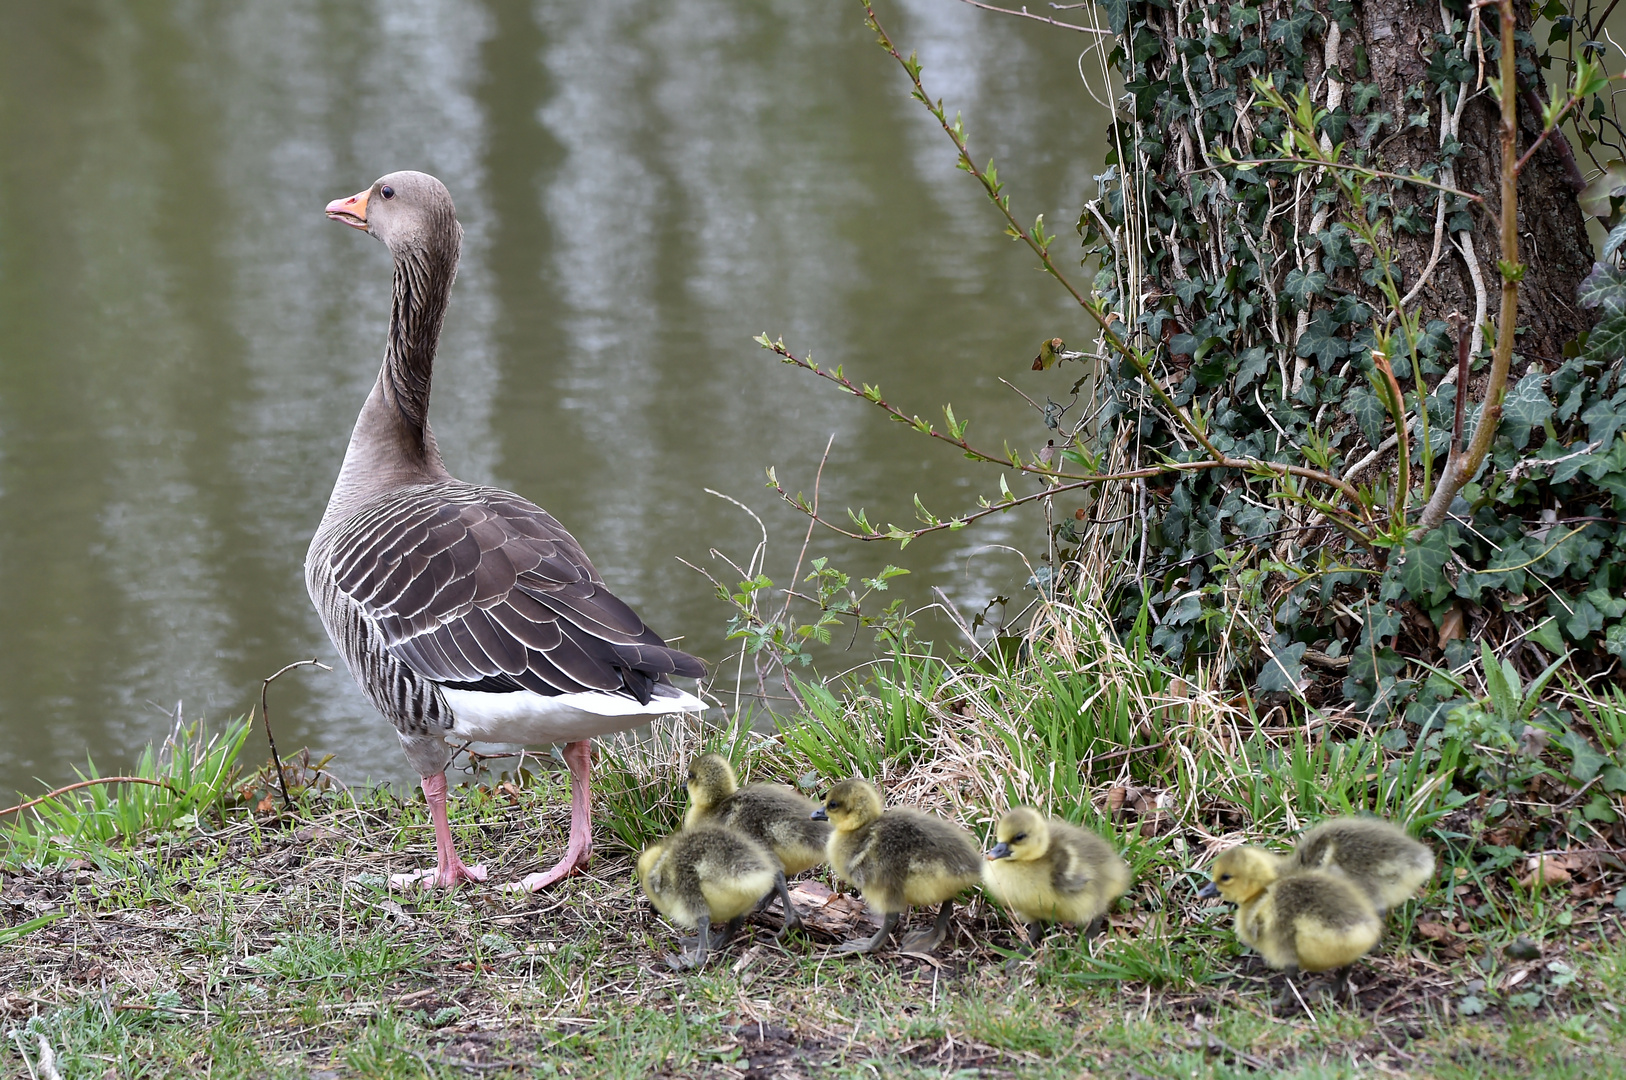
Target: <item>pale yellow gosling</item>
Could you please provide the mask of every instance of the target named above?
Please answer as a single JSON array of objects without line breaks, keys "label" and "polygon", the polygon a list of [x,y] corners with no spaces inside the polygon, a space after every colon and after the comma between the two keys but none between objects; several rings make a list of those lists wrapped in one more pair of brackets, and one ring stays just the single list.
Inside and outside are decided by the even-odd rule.
[{"label": "pale yellow gosling", "polygon": [[785,879],[824,862],[831,826],[810,816],[818,805],[785,785],[759,783],[740,788],[730,762],[720,754],[708,753],[695,760],[689,767],[686,785],[690,803],[683,822],[688,828],[705,822],[735,829],[771,850],[782,868],[773,885],[785,910],[785,921],[776,938],[802,923],[799,913],[793,905]]},{"label": "pale yellow gosling", "polygon": [[952,914],[954,897],[980,880],[982,859],[972,835],[944,819],[909,808],[884,810],[879,791],[865,780],[851,779],[835,784],[813,817],[833,824],[826,852],[835,875],[857,887],[868,903],[883,915],[883,925],[872,939],[845,942],[839,952],[879,951],[904,912],[912,905],[940,904],[932,929],[907,936],[899,943],[903,951],[929,952],[944,940]]},{"label": "pale yellow gosling", "polygon": [[1050,924],[1058,922],[1084,926],[1085,941],[1097,931],[1105,913],[1130,884],[1130,868],[1108,842],[1093,833],[1057,819],[1048,819],[1030,807],[1018,807],[1005,814],[996,827],[995,844],[987,855],[983,883],[992,896],[1025,924],[1029,940],[1024,954],[1036,948]]},{"label": "pale yellow gosling", "polygon": [[[737,932],[745,915],[764,897],[771,894],[780,868],[777,861],[765,847],[733,830],[710,825],[703,825],[674,833],[643,851],[636,868],[645,893],[660,912],[677,924],[696,929],[694,956],[668,955],[667,964],[679,971],[703,966],[709,948],[720,948]],[[713,923],[727,924],[721,935],[714,941],[710,930]]]},{"label": "pale yellow gosling", "polygon": [[1308,830],[1299,839],[1290,858],[1294,868],[1336,871],[1345,874],[1369,897],[1379,915],[1411,898],[1434,873],[1435,859],[1431,850],[1393,824],[1376,818],[1344,817],[1328,820]]},{"label": "pale yellow gosling", "polygon": [[[1337,971],[1334,995],[1346,987],[1349,967],[1375,945],[1381,935],[1381,922],[1369,899],[1345,875],[1321,870],[1301,870],[1280,874],[1278,857],[1255,847],[1237,847],[1218,855],[1211,869],[1212,879],[1199,895],[1218,895],[1238,906],[1236,929],[1239,940],[1256,950],[1269,966],[1285,971],[1290,980],[1300,970],[1312,972]],[[1280,1001],[1289,1001],[1290,987]]]}]

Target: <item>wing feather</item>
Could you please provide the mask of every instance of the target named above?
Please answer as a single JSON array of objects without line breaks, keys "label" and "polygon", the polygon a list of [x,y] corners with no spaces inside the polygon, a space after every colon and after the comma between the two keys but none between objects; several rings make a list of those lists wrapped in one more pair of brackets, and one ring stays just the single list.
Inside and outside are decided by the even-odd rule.
[{"label": "wing feather", "polygon": [[497,692],[524,689],[549,695],[593,690],[628,695],[647,703],[655,686],[675,675],[695,677],[705,673],[701,660],[666,645],[626,603],[610,592],[576,540],[544,510],[511,493],[450,482],[399,490],[349,520],[328,550],[335,583],[379,630],[385,647],[420,675],[435,682]]}]

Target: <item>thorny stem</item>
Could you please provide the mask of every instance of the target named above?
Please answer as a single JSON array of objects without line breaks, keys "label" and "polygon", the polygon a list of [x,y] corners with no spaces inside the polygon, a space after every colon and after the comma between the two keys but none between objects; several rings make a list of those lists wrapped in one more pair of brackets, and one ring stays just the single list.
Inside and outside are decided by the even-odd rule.
[{"label": "thorny stem", "polygon": [[[1516,331],[1519,280],[1523,269],[1519,262],[1517,211],[1517,187],[1519,163],[1516,155],[1517,103],[1515,60],[1515,20],[1513,0],[1498,0],[1501,41],[1500,57],[1501,153],[1500,223],[1502,290],[1495,348],[1478,425],[1466,450],[1459,454],[1454,447],[1434,492],[1419,519],[1417,536],[1430,532],[1445,520],[1454,497],[1481,467],[1499,425]],[[1466,392],[1466,386],[1458,384],[1458,398]]]}]

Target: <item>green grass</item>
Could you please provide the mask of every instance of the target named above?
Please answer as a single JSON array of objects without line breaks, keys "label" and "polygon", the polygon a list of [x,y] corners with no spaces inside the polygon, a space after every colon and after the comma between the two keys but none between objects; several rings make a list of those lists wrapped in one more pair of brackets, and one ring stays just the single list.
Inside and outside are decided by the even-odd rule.
[{"label": "green grass", "polygon": [[[1607,847],[1614,833],[1569,810],[1552,810],[1574,787],[1534,785],[1511,796],[1465,790],[1439,759],[1385,749],[1379,733],[1277,712],[1267,725],[1247,707],[1163,670],[1133,643],[1124,648],[1089,613],[1061,612],[1016,668],[903,655],[833,689],[808,689],[809,715],[771,736],[677,722],[602,747],[596,792],[601,842],[593,873],[540,898],[512,898],[488,888],[390,896],[383,876],[430,860],[431,834],[422,802],[380,790],[360,800],[305,783],[293,817],[255,813],[265,783],[235,776],[240,730],[216,740],[196,731],[142,765],[192,795],[141,801],[132,789],[63,797],[9,826],[0,902],[0,1021],[8,1071],[26,1076],[44,1037],[63,1076],[596,1076],[1054,1077],[1423,1076],[1619,1076],[1626,1046],[1626,955],[1616,901],[1626,874],[1607,860],[1580,870],[1566,888],[1526,890],[1515,881],[1528,851]],[[707,748],[727,753],[746,777],[817,787],[854,769],[882,781],[890,798],[952,816],[982,836],[1006,805],[1028,801],[1098,829],[1121,846],[1136,878],[1104,935],[1087,944],[1061,927],[1033,959],[1008,964],[1019,937],[1003,914],[972,898],[936,965],[899,957],[834,957],[828,936],[772,943],[766,916],[700,974],[677,977],[662,964],[674,933],[648,910],[631,879],[631,853],[681,819],[683,763]],[[1280,982],[1236,944],[1229,910],[1195,898],[1211,852],[1241,840],[1279,844],[1324,815],[1357,811],[1403,818],[1437,850],[1441,871],[1421,896],[1388,915],[1386,939],[1358,968],[1359,1004],[1273,1015]],[[466,858],[487,862],[495,881],[516,878],[557,857],[568,825],[568,778],[546,763],[454,791],[450,819]],[[1575,713],[1614,762],[1621,702],[1602,696]],[[1520,937],[1542,950],[1533,960],[1508,953]]]}]

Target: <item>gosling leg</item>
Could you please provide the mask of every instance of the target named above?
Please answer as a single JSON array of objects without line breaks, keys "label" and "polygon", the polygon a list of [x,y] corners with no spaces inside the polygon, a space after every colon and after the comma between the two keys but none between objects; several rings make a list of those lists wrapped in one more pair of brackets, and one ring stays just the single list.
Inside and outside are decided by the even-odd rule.
[{"label": "gosling leg", "polygon": [[883,945],[900,919],[901,912],[885,913],[881,929],[870,939],[855,939],[845,942],[834,951],[838,953],[872,953],[878,951]]},{"label": "gosling leg", "polygon": [[738,933],[743,924],[744,916],[739,916],[728,921],[723,928],[711,939],[711,949],[720,950],[728,944]]},{"label": "gosling leg", "polygon": [[1335,975],[1330,994],[1335,1002],[1347,996],[1351,1001],[1355,999],[1350,987],[1350,977],[1353,965],[1346,965],[1345,967],[1338,969]]},{"label": "gosling leg", "polygon": [[932,929],[908,935],[900,941],[900,951],[930,953],[943,941],[947,934],[953,910],[953,900],[945,900],[940,907]]},{"label": "gosling leg", "polygon": [[1100,933],[1103,929],[1105,924],[1105,914],[1097,916],[1088,923],[1082,933],[1081,938],[1083,942],[1087,943]]},{"label": "gosling leg", "polygon": [[1298,992],[1294,982],[1299,973],[1298,967],[1294,965],[1284,969],[1285,983],[1283,991],[1273,1002],[1273,1009],[1281,1009],[1308,1008],[1302,997]]},{"label": "gosling leg", "polygon": [[774,940],[779,940],[791,930],[801,928],[803,923],[798,911],[792,902],[785,877],[782,871],[776,874],[774,893],[770,893],[763,901],[763,907],[768,904],[776,892],[784,908],[784,920],[780,930],[773,935]]},{"label": "gosling leg", "polygon": [[[697,932],[694,942],[695,953],[692,957],[679,953],[670,954],[665,958],[668,965],[675,971],[698,970],[704,964],[711,939],[711,925],[709,919],[702,918],[697,928]],[[687,939],[681,939],[683,944],[687,945]]]}]

